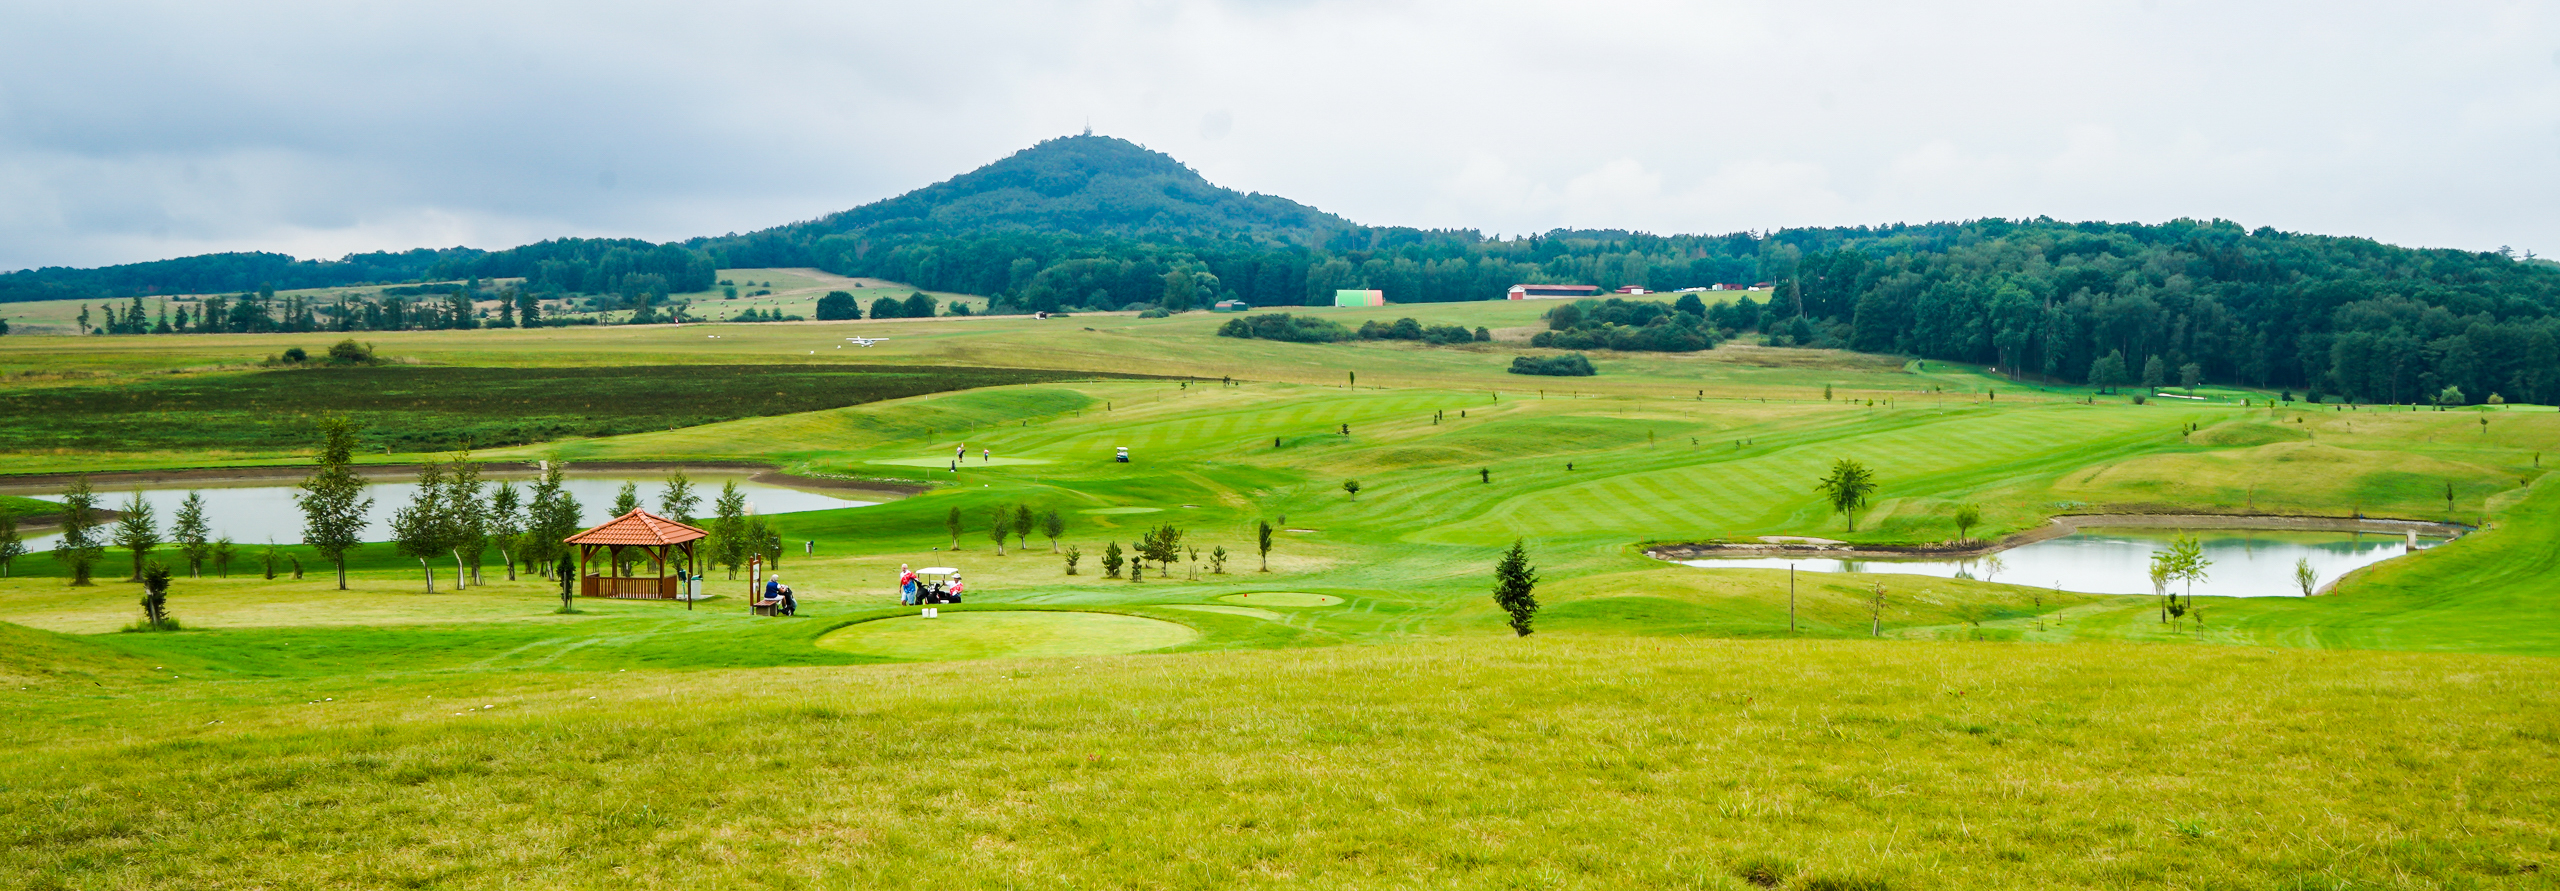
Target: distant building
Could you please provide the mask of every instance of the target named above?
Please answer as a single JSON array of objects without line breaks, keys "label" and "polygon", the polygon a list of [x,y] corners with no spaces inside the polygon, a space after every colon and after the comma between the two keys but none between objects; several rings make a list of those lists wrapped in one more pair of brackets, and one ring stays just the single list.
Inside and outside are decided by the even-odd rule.
[{"label": "distant building", "polygon": [[1385,302],[1382,290],[1370,289],[1361,290],[1345,289],[1336,292],[1334,305],[1338,307],[1373,306],[1384,306]]},{"label": "distant building", "polygon": [[1616,290],[1616,293],[1624,295],[1641,295],[1649,293],[1646,289],[1640,286],[1622,286]]},{"label": "distant building", "polygon": [[1244,312],[1249,311],[1253,308],[1242,300],[1220,300],[1212,306],[1213,312]]},{"label": "distant building", "polygon": [[1509,289],[1508,300],[1539,299],[1576,298],[1592,297],[1598,295],[1601,290],[1598,286],[1586,285],[1516,284]]}]

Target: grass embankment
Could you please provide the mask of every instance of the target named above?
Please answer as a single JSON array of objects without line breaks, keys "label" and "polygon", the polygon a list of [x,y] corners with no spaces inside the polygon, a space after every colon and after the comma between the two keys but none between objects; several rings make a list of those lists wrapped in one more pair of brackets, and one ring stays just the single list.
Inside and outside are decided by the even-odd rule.
[{"label": "grass embankment", "polygon": [[412,453],[666,430],[746,417],[790,414],[944,391],[1048,381],[1082,374],[1014,369],[901,366],[653,365],[537,369],[395,365],[345,368],[323,367],[213,375],[152,376],[134,380],[0,390],[0,451],[25,455],[170,452],[200,462],[208,452],[233,455],[286,455],[308,450],[319,417],[342,414],[360,424],[365,445]]},{"label": "grass embankment", "polygon": [[399,680],[328,674],[273,680],[210,681],[185,668],[48,637],[10,696],[13,758],[0,763],[0,883],[23,888],[279,886],[970,887],[1749,887],[1762,874],[1793,888],[2042,888],[2062,886],[2473,887],[2531,883],[2560,856],[2560,707],[2549,660],[2229,649],[1631,640],[1546,636],[1299,651],[691,673],[477,674]]}]

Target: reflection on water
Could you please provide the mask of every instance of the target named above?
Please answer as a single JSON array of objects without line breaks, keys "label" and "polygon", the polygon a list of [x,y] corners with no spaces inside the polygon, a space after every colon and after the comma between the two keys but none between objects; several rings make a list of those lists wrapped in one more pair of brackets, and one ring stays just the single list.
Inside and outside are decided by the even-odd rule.
[{"label": "reflection on water", "polygon": [[[234,485],[210,483],[173,487],[163,482],[140,490],[146,502],[153,505],[164,536],[188,491],[202,492],[212,537],[227,536],[239,544],[296,543],[301,540],[302,515],[292,496],[299,491],[295,485],[263,481]],[[772,514],[870,505],[878,502],[857,500],[820,489],[799,489],[752,481],[747,474],[688,474],[696,495],[702,499],[695,515],[709,517],[725,483],[736,482],[755,514]],[[581,503],[583,524],[592,525],[611,518],[610,509],[622,484],[635,483],[642,506],[654,512],[666,478],[600,470],[594,474],[569,473],[563,480],[563,489]],[[367,486],[366,495],[374,499],[364,538],[369,541],[389,540],[389,520],[417,491],[415,482],[378,482]],[[136,487],[98,487],[100,506],[110,509],[122,506]],[[489,474],[490,489],[503,480],[516,483],[522,500],[529,502],[532,477],[518,474]],[[58,533],[28,538],[28,550],[39,553],[51,547]],[[19,493],[59,501],[59,491]]]},{"label": "reflection on water", "polygon": [[[1686,565],[1709,568],[1797,568],[1804,571],[1890,573],[1969,578],[2023,585],[2048,586],[2084,593],[2149,594],[2148,567],[2151,554],[2168,549],[2176,530],[2089,528],[2068,536],[2024,545],[1981,558],[1927,560],[1795,558],[1714,558],[1683,561]],[[2208,577],[2192,587],[2199,596],[2302,596],[2295,578],[2296,561],[2307,559],[2323,585],[2352,570],[2411,552],[2413,542],[2400,534],[2212,529],[2195,531],[2211,564]],[[2414,541],[2419,550],[2443,540],[2421,536]]]}]

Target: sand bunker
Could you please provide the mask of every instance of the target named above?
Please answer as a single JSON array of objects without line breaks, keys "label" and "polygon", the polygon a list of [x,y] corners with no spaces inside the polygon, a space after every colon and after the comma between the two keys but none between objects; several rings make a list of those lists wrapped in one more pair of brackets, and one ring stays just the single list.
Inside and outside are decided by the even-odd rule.
[{"label": "sand bunker", "polygon": [[1294,592],[1254,592],[1252,593],[1224,595],[1220,600],[1234,603],[1273,607],[1317,607],[1338,605],[1344,602],[1342,597],[1322,594]]}]

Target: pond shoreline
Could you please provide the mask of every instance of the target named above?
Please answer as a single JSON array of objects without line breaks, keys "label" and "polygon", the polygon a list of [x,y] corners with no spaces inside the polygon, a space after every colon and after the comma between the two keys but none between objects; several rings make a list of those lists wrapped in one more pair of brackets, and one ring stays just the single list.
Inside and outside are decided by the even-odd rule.
[{"label": "pond shoreline", "polygon": [[[141,484],[155,487],[193,483],[297,483],[311,475],[313,466],[270,465],[233,468],[193,468],[150,471],[0,475],[0,492],[26,491],[55,492],[84,476],[98,488],[121,488]],[[930,491],[930,485],[894,480],[818,477],[787,473],[769,465],[750,462],[683,461],[589,461],[567,463],[571,473],[685,470],[690,473],[748,473],[752,482],[779,486],[864,492],[893,500]],[[415,478],[421,464],[358,464],[352,470],[368,482],[398,482]],[[540,473],[538,462],[492,461],[483,464],[484,475],[513,477]],[[32,518],[21,517],[22,526]]]},{"label": "pond shoreline", "polygon": [[1648,557],[1673,562],[1724,557],[1911,558],[1972,558],[2067,536],[2089,527],[2198,529],[2248,529],[2359,532],[2400,535],[2410,534],[2456,538],[2474,530],[2469,526],[2431,521],[2373,518],[2272,515],[2167,514],[2078,514],[2055,516],[2046,524],[1995,540],[1910,546],[1792,543],[1694,543],[1652,546],[1643,551]]}]

